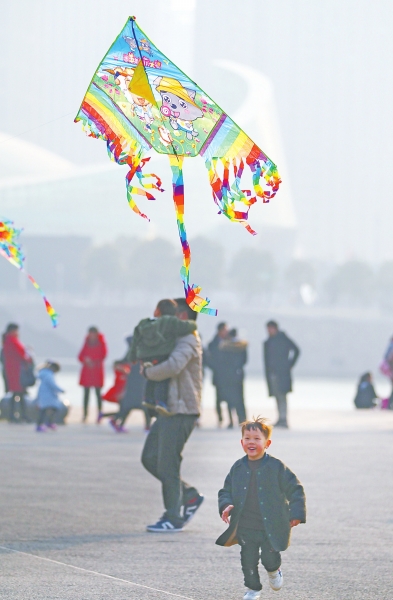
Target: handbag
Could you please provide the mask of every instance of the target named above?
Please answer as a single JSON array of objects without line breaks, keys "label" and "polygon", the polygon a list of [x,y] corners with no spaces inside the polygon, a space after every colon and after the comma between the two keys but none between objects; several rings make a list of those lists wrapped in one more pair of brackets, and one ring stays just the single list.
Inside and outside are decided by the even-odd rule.
[{"label": "handbag", "polygon": [[24,362],[21,367],[20,380],[21,384],[24,389],[35,385],[36,381],[34,370],[34,362]]}]

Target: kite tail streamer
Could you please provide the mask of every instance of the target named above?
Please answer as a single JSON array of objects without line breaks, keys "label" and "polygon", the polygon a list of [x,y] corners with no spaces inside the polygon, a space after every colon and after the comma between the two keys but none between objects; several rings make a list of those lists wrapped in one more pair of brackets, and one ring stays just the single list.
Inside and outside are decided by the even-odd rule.
[{"label": "kite tail streamer", "polygon": [[51,319],[53,327],[56,327],[58,323],[58,315],[41,288],[32,276],[27,273],[24,268],[24,262],[25,258],[22,252],[18,239],[20,232],[20,230],[15,229],[11,221],[0,222],[0,254],[18,269],[24,273],[43,298],[47,312]]},{"label": "kite tail streamer", "polygon": [[[219,208],[219,213],[223,214],[230,220],[242,224],[252,236],[257,234],[248,223],[248,214],[251,207],[260,197],[265,203],[275,196],[281,182],[275,166],[271,161],[266,165],[262,166],[259,160],[254,158],[250,160],[246,159],[246,163],[250,169],[252,174],[253,191],[241,189],[241,180],[245,165],[242,158],[234,158],[230,161],[227,157],[220,158],[207,158],[205,163],[208,173],[214,201]],[[264,190],[260,183],[262,176],[268,189]]]},{"label": "kite tail streamer", "polygon": [[[127,159],[127,163],[131,167],[126,176],[127,199],[130,207],[133,211],[142,217],[150,221],[147,215],[141,212],[133,198],[135,194],[143,196],[148,200],[155,200],[154,196],[146,190],[149,189],[155,189],[161,192],[165,191],[161,188],[161,180],[156,174],[143,174],[142,170],[146,162],[150,161],[150,157],[141,158],[141,153],[137,156]],[[135,186],[131,183],[135,174],[138,179],[141,187]],[[152,178],[157,182],[145,183],[144,179]]]},{"label": "kite tail streamer", "polygon": [[173,196],[175,206],[178,229],[183,253],[183,265],[180,272],[184,287],[187,304],[195,311],[213,316],[217,316],[217,311],[208,307],[210,300],[202,298],[199,294],[202,290],[199,286],[189,283],[189,276],[191,255],[184,222],[184,191],[183,172],[182,168],[183,162],[183,156],[170,155],[169,158],[172,172]]},{"label": "kite tail streamer", "polygon": [[26,273],[23,268],[22,270],[26,275],[37,291],[39,292],[43,299],[45,304],[46,310],[51,319],[54,328],[58,325],[58,315],[53,307],[46,297],[42,289],[41,288],[32,276],[27,273]]}]

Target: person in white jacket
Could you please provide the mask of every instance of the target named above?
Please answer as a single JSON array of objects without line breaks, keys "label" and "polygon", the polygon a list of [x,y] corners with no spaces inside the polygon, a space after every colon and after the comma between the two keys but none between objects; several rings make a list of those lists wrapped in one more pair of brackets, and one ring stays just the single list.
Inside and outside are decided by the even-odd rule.
[{"label": "person in white jacket", "polygon": [[[147,532],[179,532],[191,519],[202,503],[204,498],[197,489],[182,480],[180,474],[183,448],[194,428],[200,413],[202,386],[202,345],[199,335],[197,331],[178,339],[175,348],[166,361],[145,369],[146,378],[156,382],[170,378],[168,397],[168,407],[173,416],[158,416],[149,433],[142,454],[142,464],[151,474],[161,481],[165,513],[156,523],[147,526]],[[196,320],[197,313],[190,309],[183,297],[175,300],[178,304],[177,317],[182,320]]]}]

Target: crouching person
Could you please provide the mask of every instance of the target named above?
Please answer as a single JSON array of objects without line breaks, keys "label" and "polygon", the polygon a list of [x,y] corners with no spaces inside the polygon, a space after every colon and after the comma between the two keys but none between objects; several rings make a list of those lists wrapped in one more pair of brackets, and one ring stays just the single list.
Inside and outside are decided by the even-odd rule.
[{"label": "crouching person", "polygon": [[56,430],[57,428],[54,422],[57,410],[59,409],[61,404],[57,394],[64,392],[64,390],[58,386],[55,380],[55,375],[60,369],[60,365],[57,363],[48,361],[38,372],[38,379],[40,380],[40,384],[37,397],[37,402],[39,413],[36,430],[39,432],[44,432],[47,428]]},{"label": "crouching person", "polygon": [[268,425],[264,419],[259,418],[242,423],[242,438],[241,443],[246,456],[236,462],[232,467],[218,496],[220,516],[225,523],[229,524],[229,528],[217,539],[216,544],[228,547],[237,543],[241,545],[241,562],[246,590],[243,600],[259,600],[262,587],[258,570],[259,559],[268,573],[270,587],[276,591],[282,588],[283,580],[280,552],[286,550],[289,545],[291,528],[306,522],[306,510],[304,489],[294,473],[279,460],[266,453],[271,443],[272,426]]}]

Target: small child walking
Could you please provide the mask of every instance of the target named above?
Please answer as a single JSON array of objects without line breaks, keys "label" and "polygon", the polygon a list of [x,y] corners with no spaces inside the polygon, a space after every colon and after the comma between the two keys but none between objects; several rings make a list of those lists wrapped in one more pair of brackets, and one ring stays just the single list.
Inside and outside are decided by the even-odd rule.
[{"label": "small child walking", "polygon": [[262,587],[258,570],[259,559],[267,572],[270,586],[275,591],[280,590],[283,584],[280,552],[286,550],[290,541],[291,528],[306,522],[306,503],[304,489],[294,473],[282,462],[266,453],[271,443],[272,426],[267,423],[265,419],[259,418],[242,423],[242,435],[241,444],[246,456],[235,462],[225,480],[224,486],[218,493],[219,512],[223,521],[229,525],[228,529],[217,539],[216,544],[223,546],[230,546],[238,543],[241,547],[241,562],[246,590],[243,600],[259,600]]},{"label": "small child walking", "polygon": [[[113,365],[115,380],[113,386],[106,392],[102,396],[102,400],[115,403],[120,404],[125,392],[128,377],[131,370],[130,366],[122,361],[115,361]],[[98,425],[104,417],[111,417],[110,422],[115,431],[119,431],[114,418],[119,414],[119,408],[118,410],[106,413],[100,411],[98,415],[97,421]]]},{"label": "small child walking", "polygon": [[[159,302],[154,312],[154,319],[143,319],[135,328],[128,358],[131,363],[141,360],[147,366],[160,363],[167,359],[175,347],[177,338],[196,332],[196,322],[192,320],[181,321],[176,317],[177,303],[171,299],[164,299]],[[150,409],[155,409],[159,414],[167,416],[171,414],[167,404],[170,378],[159,382],[148,380],[146,384],[144,405]]]},{"label": "small child walking", "polygon": [[59,393],[63,393],[65,391],[57,385],[55,379],[55,373],[60,372],[60,365],[57,363],[49,361],[38,371],[38,379],[40,380],[40,384],[37,397],[37,405],[39,409],[39,415],[36,428],[37,432],[44,432],[48,428],[54,430],[58,429],[54,422],[57,410],[60,408],[60,402],[58,396]]}]

